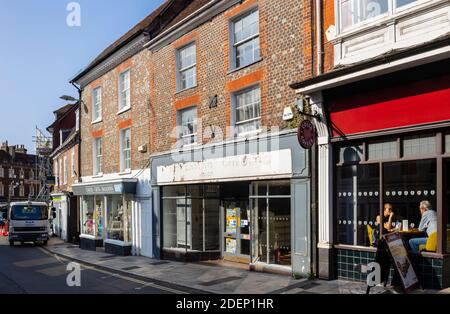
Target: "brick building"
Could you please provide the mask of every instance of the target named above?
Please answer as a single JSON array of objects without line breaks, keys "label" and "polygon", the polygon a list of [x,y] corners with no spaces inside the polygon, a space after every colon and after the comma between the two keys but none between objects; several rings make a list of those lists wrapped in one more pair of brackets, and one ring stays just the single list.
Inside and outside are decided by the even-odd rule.
[{"label": "brick building", "polygon": [[150,83],[151,103],[151,169],[154,219],[153,224],[154,255],[166,259],[180,259],[186,261],[222,259],[248,264],[250,268],[259,270],[306,274],[311,273],[311,231],[309,154],[299,146],[296,134],[297,120],[283,121],[284,109],[295,111],[296,95],[288,84],[310,77],[313,73],[310,1],[248,1],[203,1],[203,5],[198,6],[199,1],[193,1],[185,10],[191,13],[147,42],[146,46],[151,53],[151,79]]},{"label": "brick building", "polygon": [[54,112],[55,120],[47,129],[52,135],[53,141],[52,152],[50,156],[53,166],[53,173],[55,177],[55,185],[51,194],[52,201],[53,205],[56,209],[56,217],[53,224],[54,228],[54,233],[64,240],[71,242],[77,242],[79,234],[79,213],[78,198],[73,195],[73,184],[78,183],[79,179],[79,145],[80,141],[78,120],[79,104],[70,104],[60,108]]},{"label": "brick building", "polygon": [[171,22],[184,7],[185,1],[167,1],[101,53],[88,67],[74,78],[73,82],[78,84],[82,91],[82,101],[80,113],[81,125],[80,132],[82,141],[81,146],[82,157],[81,170],[81,181],[75,185],[75,194],[80,197],[81,248],[90,249],[104,245],[107,252],[126,255],[130,254],[152,256],[152,237],[150,223],[152,219],[149,162],[151,152],[150,143],[150,116],[152,103],[150,86],[151,76],[151,53],[143,47],[147,36],[155,36],[160,30]]},{"label": "brick building", "polygon": [[0,203],[6,203],[10,201],[25,201],[37,196],[40,190],[40,181],[37,179],[38,177],[36,165],[36,156],[27,153],[27,149],[22,145],[10,146],[7,141],[0,146]]},{"label": "brick building", "polygon": [[[292,85],[301,98],[309,98],[313,109],[322,119],[315,120],[318,133],[318,223],[319,277],[366,281],[367,265],[374,260],[378,238],[373,230],[384,236],[397,227],[401,232],[412,266],[422,287],[440,289],[450,286],[450,233],[449,182],[450,71],[450,2],[443,0],[372,0],[338,1],[316,1],[314,13],[314,54],[315,76]],[[413,234],[421,219],[419,207],[433,211],[436,218],[436,228],[421,235]],[[376,224],[377,216],[383,217],[386,202],[401,219],[384,228],[382,224]]]},{"label": "brick building", "polygon": [[[243,1],[195,0],[191,1],[167,1],[102,53],[83,71],[73,79],[82,89],[81,118],[81,181],[74,185],[74,193],[81,197],[81,246],[88,249],[104,244],[108,252],[187,260],[224,259],[245,263],[256,269],[306,274],[311,272],[310,185],[309,153],[298,146],[296,131],[299,117],[295,112],[296,94],[288,84],[313,76],[313,67],[310,1]],[[283,121],[284,110],[293,111],[294,119]]]}]

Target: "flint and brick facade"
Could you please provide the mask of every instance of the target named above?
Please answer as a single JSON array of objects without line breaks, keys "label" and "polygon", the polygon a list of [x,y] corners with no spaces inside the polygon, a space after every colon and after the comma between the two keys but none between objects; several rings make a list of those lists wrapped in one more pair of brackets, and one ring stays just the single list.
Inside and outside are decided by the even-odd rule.
[{"label": "flint and brick facade", "polygon": [[[292,82],[312,76],[312,59],[311,14],[310,1],[261,1],[248,0],[216,16],[210,21],[201,25],[170,44],[152,53],[152,61],[151,82],[153,124],[152,125],[154,152],[163,152],[174,148],[176,137],[174,130],[177,110],[196,105],[199,122],[199,135],[204,134],[203,143],[230,139],[235,136],[228,131],[231,124],[231,98],[233,93],[259,83],[261,90],[261,119],[262,125],[269,128],[275,126],[282,130],[288,128],[287,123],[282,120],[283,108],[294,105],[296,94],[288,87]],[[257,7],[260,15],[260,38],[261,60],[241,69],[234,70],[229,64],[230,56],[230,22],[251,7]],[[176,91],[176,50],[192,42],[196,42],[197,58],[197,85],[193,88],[180,92]],[[223,137],[210,138],[212,127],[223,132]],[[210,99],[217,95],[218,99],[217,108],[209,109]]]}]

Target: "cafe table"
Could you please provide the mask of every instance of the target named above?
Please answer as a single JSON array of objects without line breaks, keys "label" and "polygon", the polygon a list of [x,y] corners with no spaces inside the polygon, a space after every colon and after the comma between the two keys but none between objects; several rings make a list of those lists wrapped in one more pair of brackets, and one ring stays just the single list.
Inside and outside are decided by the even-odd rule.
[{"label": "cafe table", "polygon": [[417,229],[411,229],[407,231],[403,231],[405,230],[399,231],[399,233],[404,243],[406,248],[409,250],[410,249],[409,244],[409,240],[415,238],[421,238],[426,237],[426,233]]}]

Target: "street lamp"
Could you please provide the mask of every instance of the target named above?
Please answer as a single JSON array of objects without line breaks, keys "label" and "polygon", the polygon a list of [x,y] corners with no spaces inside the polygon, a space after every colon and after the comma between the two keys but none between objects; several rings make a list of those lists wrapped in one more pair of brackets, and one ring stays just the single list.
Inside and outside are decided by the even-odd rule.
[{"label": "street lamp", "polygon": [[65,95],[64,95],[59,98],[66,101],[74,102],[76,102],[79,101],[75,98],[71,96]]}]

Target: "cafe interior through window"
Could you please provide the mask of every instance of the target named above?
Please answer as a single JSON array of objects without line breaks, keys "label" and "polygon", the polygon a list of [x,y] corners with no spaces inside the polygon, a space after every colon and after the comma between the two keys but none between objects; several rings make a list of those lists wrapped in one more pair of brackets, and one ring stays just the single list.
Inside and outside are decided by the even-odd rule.
[{"label": "cafe interior through window", "polygon": [[[437,146],[439,137],[435,135],[422,135],[396,138],[380,141],[372,141],[353,143],[340,146],[336,150],[336,182],[337,240],[338,244],[369,247],[376,245],[380,235],[389,232],[400,232],[407,237],[412,235],[407,233],[418,229],[421,220],[420,205],[422,201],[431,202],[432,210],[437,211],[438,188],[437,183],[438,177],[437,157],[440,151]],[[443,169],[449,174],[442,173],[443,180],[447,180],[447,192],[446,201],[450,202],[450,168],[445,165],[450,163],[446,162]],[[444,225],[447,238],[450,238],[450,221],[447,217],[448,222]],[[394,214],[390,215],[384,211],[385,204],[392,208]],[[444,210],[449,210],[450,205],[445,205]],[[387,222],[391,222],[387,229]]]}]

